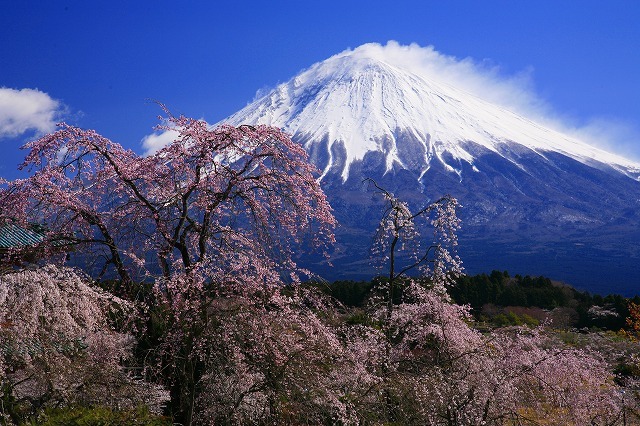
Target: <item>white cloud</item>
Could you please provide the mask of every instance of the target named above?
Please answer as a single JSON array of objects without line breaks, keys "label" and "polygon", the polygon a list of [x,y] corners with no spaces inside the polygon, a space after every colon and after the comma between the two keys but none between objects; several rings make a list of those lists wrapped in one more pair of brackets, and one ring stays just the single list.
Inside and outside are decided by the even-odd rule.
[{"label": "white cloud", "polygon": [[0,138],[7,137],[15,137],[29,131],[34,131],[39,134],[43,134],[54,130],[56,122],[64,112],[64,107],[60,102],[51,98],[48,94],[36,89],[22,89],[18,90],[4,87],[0,87]]},{"label": "white cloud", "polygon": [[144,154],[146,155],[150,155],[156,152],[175,140],[179,134],[177,131],[173,130],[163,130],[165,131],[153,133],[144,137],[142,140],[142,145],[145,151]]},{"label": "white cloud", "polygon": [[385,62],[411,71],[428,79],[450,85],[470,93],[478,97],[503,106],[531,118],[542,117],[550,113],[551,107],[533,90],[533,68],[530,67],[513,75],[505,75],[501,69],[490,60],[478,61],[468,57],[462,59],[440,53],[432,46],[423,47],[414,43],[410,45],[401,45],[395,41],[389,41],[385,46],[375,43],[365,44],[353,50],[353,54],[365,57],[375,57]]},{"label": "white cloud", "polygon": [[620,119],[608,117],[597,117],[589,120],[585,125],[572,129],[568,129],[567,132],[578,139],[607,151],[615,153],[637,162],[640,162],[640,129],[632,123]]}]

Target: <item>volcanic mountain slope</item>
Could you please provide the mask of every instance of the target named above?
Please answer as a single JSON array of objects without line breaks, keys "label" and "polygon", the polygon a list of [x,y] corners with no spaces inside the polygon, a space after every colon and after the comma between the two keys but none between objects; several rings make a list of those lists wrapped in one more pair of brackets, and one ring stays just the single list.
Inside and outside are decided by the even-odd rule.
[{"label": "volcanic mountain slope", "polygon": [[486,271],[496,268],[529,274],[543,274],[596,291],[627,291],[640,283],[640,203],[640,165],[538,124],[495,104],[480,99],[443,81],[438,75],[416,72],[385,56],[383,46],[366,45],[339,54],[315,65],[258,99],[224,121],[233,124],[266,124],[283,128],[304,146],[321,172],[320,179],[341,223],[333,270],[322,271],[330,277],[345,276],[361,277],[372,273],[367,264],[367,251],[380,211],[379,197],[361,183],[369,177],[418,206],[447,193],[457,197],[464,207],[460,215],[463,220],[460,253],[470,272]]}]

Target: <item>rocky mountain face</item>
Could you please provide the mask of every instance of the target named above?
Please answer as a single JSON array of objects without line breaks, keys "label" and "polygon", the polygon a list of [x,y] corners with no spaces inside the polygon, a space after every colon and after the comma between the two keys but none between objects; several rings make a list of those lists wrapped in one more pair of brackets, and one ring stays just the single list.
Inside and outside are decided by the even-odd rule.
[{"label": "rocky mountain face", "polygon": [[546,127],[443,82],[438,76],[415,72],[396,63],[374,46],[364,46],[332,57],[309,68],[225,120],[231,124],[270,124],[284,129],[303,145],[320,171],[320,179],[340,222],[332,268],[313,264],[312,268],[328,278],[369,278],[375,273],[368,262],[368,250],[382,207],[380,196],[362,181],[369,178],[418,207],[449,193],[464,205],[459,214],[463,221],[459,252],[470,274],[498,269],[522,274],[545,275],[594,292],[637,293],[640,283],[640,165]]}]

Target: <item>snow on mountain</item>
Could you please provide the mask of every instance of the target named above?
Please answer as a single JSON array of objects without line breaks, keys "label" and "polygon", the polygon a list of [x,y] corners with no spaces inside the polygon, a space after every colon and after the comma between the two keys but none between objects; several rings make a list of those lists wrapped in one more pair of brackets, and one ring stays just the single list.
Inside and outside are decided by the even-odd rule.
[{"label": "snow on mountain", "polygon": [[[338,220],[337,243],[331,260],[335,268],[315,269],[327,278],[368,278],[374,274],[366,258],[382,207],[382,199],[362,186],[363,178],[372,178],[416,207],[446,194],[456,197],[464,207],[459,213],[464,224],[460,236],[460,253],[469,273],[486,272],[496,268],[514,273],[546,275],[597,292],[637,292],[640,280],[640,164],[597,148],[531,120],[492,98],[492,92],[517,92],[518,87],[496,85],[481,79],[465,85],[475,76],[465,75],[467,63],[451,61],[430,49],[372,44],[346,51],[318,63],[254,101],[224,121],[230,124],[266,124],[282,128],[304,146],[321,173],[321,180]],[[421,64],[409,56],[419,49]]]},{"label": "snow on mountain", "polygon": [[[344,158],[339,159],[340,175],[345,182],[355,161],[363,161],[367,152],[383,153],[387,172],[396,167],[415,170],[421,177],[436,160],[463,179],[460,161],[474,165],[477,149],[469,149],[468,141],[504,157],[514,144],[530,149],[544,158],[546,152],[557,152],[586,164],[597,167],[608,165],[634,179],[640,179],[640,165],[617,155],[604,151],[554,130],[547,128],[504,108],[452,86],[437,73],[403,67],[396,55],[386,54],[384,47],[374,44],[343,52],[316,64],[247,106],[226,120],[230,124],[252,123],[278,126],[291,134],[310,152],[320,149],[327,153],[319,162],[323,179],[338,162],[334,155],[341,152]],[[398,135],[409,136],[419,144],[406,153],[398,143]],[[327,146],[318,147],[323,140]]]}]

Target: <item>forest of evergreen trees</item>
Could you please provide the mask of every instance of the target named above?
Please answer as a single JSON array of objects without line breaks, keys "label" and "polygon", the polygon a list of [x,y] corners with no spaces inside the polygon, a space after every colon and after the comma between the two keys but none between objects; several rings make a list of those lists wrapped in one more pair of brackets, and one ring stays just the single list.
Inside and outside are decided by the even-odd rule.
[{"label": "forest of evergreen trees", "polygon": [[[448,290],[455,303],[463,305],[469,305],[476,320],[497,326],[518,325],[537,325],[544,321],[550,322],[551,327],[581,329],[597,329],[617,331],[625,327],[625,320],[629,315],[629,302],[640,303],[640,295],[629,299],[618,294],[600,295],[578,290],[568,285],[557,282],[545,277],[536,277],[516,275],[512,276],[506,271],[493,270],[490,274],[464,275],[457,279],[455,285]],[[361,307],[366,302],[377,282],[384,278],[378,278],[371,281],[340,280],[320,287],[348,307]]]}]

